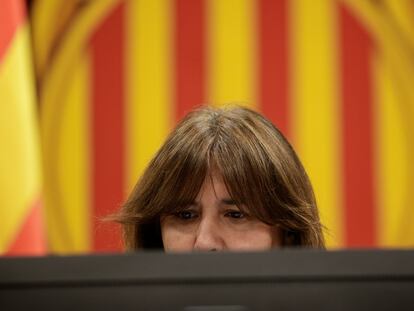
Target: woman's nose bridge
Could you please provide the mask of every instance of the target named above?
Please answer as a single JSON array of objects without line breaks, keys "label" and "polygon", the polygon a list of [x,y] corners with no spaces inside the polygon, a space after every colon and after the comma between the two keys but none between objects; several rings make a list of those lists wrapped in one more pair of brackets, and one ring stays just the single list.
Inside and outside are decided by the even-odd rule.
[{"label": "woman's nose bridge", "polygon": [[202,217],[200,220],[197,232],[196,233],[196,239],[195,246],[200,248],[207,249],[216,249],[221,248],[222,238],[222,230],[220,230],[220,226],[219,221],[214,217],[208,216],[206,217]]},{"label": "woman's nose bridge", "polygon": [[218,224],[217,221],[214,217],[210,216],[203,216],[200,221],[197,234],[198,236],[206,234],[207,235],[214,235],[215,233],[219,233],[217,231]]}]

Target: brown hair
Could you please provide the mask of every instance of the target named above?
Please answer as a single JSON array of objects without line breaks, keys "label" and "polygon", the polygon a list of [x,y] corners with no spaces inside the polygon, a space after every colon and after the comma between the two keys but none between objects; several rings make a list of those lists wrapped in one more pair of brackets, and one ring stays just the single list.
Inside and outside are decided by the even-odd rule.
[{"label": "brown hair", "polygon": [[150,163],[116,218],[123,226],[126,249],[151,248],[163,248],[160,227],[160,215],[176,212],[195,199],[206,178],[213,170],[221,174],[231,197],[250,213],[266,224],[277,225],[282,229],[282,246],[304,246],[324,248],[324,240],[315,199],[309,179],[294,150],[278,129],[260,114],[246,108],[237,107],[220,109],[208,107],[204,107],[190,113],[179,123]]}]

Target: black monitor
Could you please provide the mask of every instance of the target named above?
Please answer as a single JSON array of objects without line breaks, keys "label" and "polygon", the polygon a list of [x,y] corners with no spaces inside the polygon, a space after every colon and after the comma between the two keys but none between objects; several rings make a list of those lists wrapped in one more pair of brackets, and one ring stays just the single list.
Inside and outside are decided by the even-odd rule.
[{"label": "black monitor", "polygon": [[283,250],[259,253],[213,253],[167,254],[154,252],[119,255],[107,255],[33,258],[0,258],[0,310],[89,310],[161,310],[216,311],[281,310],[347,310],[414,310],[414,251],[328,251],[281,249]]}]

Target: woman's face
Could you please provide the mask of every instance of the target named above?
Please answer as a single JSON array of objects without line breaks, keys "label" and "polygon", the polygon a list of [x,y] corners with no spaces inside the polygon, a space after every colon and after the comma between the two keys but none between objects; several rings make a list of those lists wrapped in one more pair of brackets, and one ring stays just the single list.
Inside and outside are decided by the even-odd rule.
[{"label": "woman's face", "polygon": [[280,246],[280,233],[278,229],[262,222],[256,218],[240,211],[235,203],[231,198],[221,177],[213,174],[211,178],[208,177],[201,188],[195,201],[189,206],[177,213],[161,217],[161,226],[162,238],[165,251],[208,251],[217,250],[252,251],[267,250],[275,246]]}]

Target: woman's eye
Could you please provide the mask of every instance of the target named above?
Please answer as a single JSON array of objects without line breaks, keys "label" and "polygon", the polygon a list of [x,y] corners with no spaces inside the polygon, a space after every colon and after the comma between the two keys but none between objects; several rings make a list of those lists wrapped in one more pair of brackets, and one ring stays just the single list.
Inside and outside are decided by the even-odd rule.
[{"label": "woman's eye", "polygon": [[246,217],[247,216],[243,213],[239,211],[229,211],[224,215],[227,217],[229,217],[235,219],[242,219]]},{"label": "woman's eye", "polygon": [[194,211],[188,210],[184,211],[181,211],[175,214],[176,216],[177,217],[183,220],[188,220],[193,219],[197,217],[197,215]]}]

